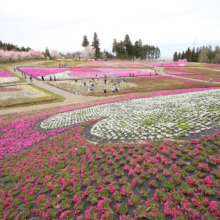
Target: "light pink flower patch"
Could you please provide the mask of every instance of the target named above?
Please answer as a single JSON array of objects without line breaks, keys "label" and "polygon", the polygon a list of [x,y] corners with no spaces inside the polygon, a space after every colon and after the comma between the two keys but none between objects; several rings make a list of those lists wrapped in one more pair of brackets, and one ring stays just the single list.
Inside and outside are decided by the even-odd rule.
[{"label": "light pink flower patch", "polygon": [[10,73],[6,72],[8,71],[3,70],[1,71],[0,72],[0,78],[5,77],[16,77]]},{"label": "light pink flower patch", "polygon": [[93,68],[70,68],[69,71],[83,72],[101,72],[97,69]]},{"label": "light pink flower patch", "polygon": [[175,62],[171,63],[148,63],[149,65],[156,66],[171,67],[179,67],[179,65],[187,65],[191,63],[189,62]]},{"label": "light pink flower patch", "polygon": [[24,72],[35,77],[42,76],[44,76],[57,73],[63,72],[69,70],[69,68],[61,68],[45,67],[20,67],[19,69]]},{"label": "light pink flower patch", "polygon": [[73,68],[69,70],[74,70],[73,72],[69,74],[69,76],[87,78],[96,78],[96,76],[100,77],[109,76],[129,77],[130,76],[141,76],[152,75],[156,75],[156,73],[154,72],[150,72],[151,71],[150,70],[146,70],[146,71],[142,69],[143,70],[129,69],[125,69],[107,68],[92,68],[94,69],[88,68]]}]

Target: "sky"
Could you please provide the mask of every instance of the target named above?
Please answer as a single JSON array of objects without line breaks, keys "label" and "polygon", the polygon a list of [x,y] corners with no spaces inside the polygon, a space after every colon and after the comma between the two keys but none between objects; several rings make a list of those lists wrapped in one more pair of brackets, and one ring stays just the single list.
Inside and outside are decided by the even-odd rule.
[{"label": "sky", "polygon": [[0,40],[4,42],[15,44],[19,46],[31,47],[32,49],[44,51],[46,46],[51,50],[57,50],[64,53],[68,52],[83,51],[82,42],[83,36],[87,34],[90,43],[92,43],[94,32],[96,32],[100,41],[101,50],[111,51],[114,37],[118,41],[124,40],[125,35],[128,34],[133,43],[137,40],[141,39],[143,43],[158,46],[161,50],[161,57],[172,57],[175,51],[179,52],[185,50],[189,47],[192,48],[196,39],[195,46],[210,45],[214,47],[220,44],[220,0],[186,0],[182,1],[178,0],[138,0],[134,1],[128,0],[113,0],[109,1],[99,0],[64,0],[60,1],[42,0],[35,1],[25,0],[9,0],[0,2]]}]

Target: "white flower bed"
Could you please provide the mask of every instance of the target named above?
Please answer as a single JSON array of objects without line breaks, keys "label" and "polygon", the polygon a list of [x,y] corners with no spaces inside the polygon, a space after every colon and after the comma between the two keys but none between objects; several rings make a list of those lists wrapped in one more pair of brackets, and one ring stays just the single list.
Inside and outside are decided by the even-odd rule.
[{"label": "white flower bed", "polygon": [[94,125],[91,130],[91,134],[92,134],[103,139],[122,139],[126,138],[131,139],[151,139],[178,136],[186,136],[212,128],[220,121],[220,90],[210,90],[208,91],[196,92],[166,96],[160,96],[149,98],[138,99],[107,104],[58,114],[47,118],[41,124],[42,129],[54,129],[92,120],[105,117],[105,118]]},{"label": "white flower bed", "polygon": [[0,77],[0,84],[3,83],[7,83],[21,81],[18,77]]},{"label": "white flower bed", "polygon": [[[51,76],[53,81],[54,80],[54,76],[55,76],[57,80],[63,79],[62,80],[68,79],[72,79],[75,77],[69,76],[69,73],[71,73],[74,71],[65,71],[63,72],[62,72],[54,74],[45,75],[44,78],[46,80],[50,80],[50,78]],[[42,76],[39,76],[36,78],[41,79],[42,79]]]},{"label": "white flower bed", "polygon": [[25,99],[36,98],[41,97],[48,96],[47,94],[28,85],[21,85],[17,86],[11,86],[10,88],[22,89],[19,91],[14,91],[4,92],[0,92],[0,101],[9,100]]}]

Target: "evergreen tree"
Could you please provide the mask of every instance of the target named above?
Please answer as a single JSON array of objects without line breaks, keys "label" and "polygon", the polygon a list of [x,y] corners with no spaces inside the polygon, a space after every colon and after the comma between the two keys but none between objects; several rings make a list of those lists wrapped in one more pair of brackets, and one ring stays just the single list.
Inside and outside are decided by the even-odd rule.
[{"label": "evergreen tree", "polygon": [[51,57],[50,54],[48,47],[46,47],[44,54],[45,59],[47,57],[51,58],[49,57]]},{"label": "evergreen tree", "polygon": [[155,54],[156,52],[155,57],[157,60],[160,56],[160,48],[159,50],[158,45],[155,50]]},{"label": "evergreen tree", "polygon": [[178,56],[176,51],[173,56],[173,61],[177,61],[178,60]]},{"label": "evergreen tree", "polygon": [[199,60],[200,48],[198,46],[196,51],[195,58],[195,62],[199,62]]},{"label": "evergreen tree", "polygon": [[130,40],[130,38],[128,34],[126,34],[124,41],[124,46],[125,46],[128,57],[129,58],[131,58],[132,54],[132,44]]},{"label": "evergreen tree", "polygon": [[116,48],[117,57],[122,60],[123,59],[124,59],[126,51],[126,50],[124,46],[124,42],[122,41],[119,43],[117,43]]},{"label": "evergreen tree", "polygon": [[117,41],[116,39],[113,40],[112,51],[114,53],[116,53]]},{"label": "evergreen tree", "polygon": [[137,41],[136,41],[134,45],[134,56],[137,58],[143,59],[144,57],[144,51],[143,44],[141,40]]},{"label": "evergreen tree", "polygon": [[181,57],[182,60],[185,59],[185,52],[183,50]]},{"label": "evergreen tree", "polygon": [[191,54],[191,62],[196,62],[196,57],[195,48],[194,46]]},{"label": "evergreen tree", "polygon": [[220,61],[220,50],[219,46],[216,46],[214,51],[215,55],[215,59],[214,61],[217,65]]},{"label": "evergreen tree", "polygon": [[212,60],[215,58],[215,52],[211,50],[207,53],[208,59],[209,59],[211,64]]},{"label": "evergreen tree", "polygon": [[191,53],[192,53],[190,48],[188,46],[187,52],[186,50],[185,56],[188,62],[192,61],[191,60]]},{"label": "evergreen tree", "polygon": [[94,35],[92,45],[94,49],[96,49],[95,53],[95,57],[96,59],[99,58],[100,54],[100,44],[97,33],[95,31]]},{"label": "evergreen tree", "polygon": [[82,47],[85,47],[89,45],[89,43],[88,39],[86,35],[84,35],[82,45]]},{"label": "evergreen tree", "polygon": [[178,60],[182,59],[181,58],[181,53],[179,52],[178,56]]}]

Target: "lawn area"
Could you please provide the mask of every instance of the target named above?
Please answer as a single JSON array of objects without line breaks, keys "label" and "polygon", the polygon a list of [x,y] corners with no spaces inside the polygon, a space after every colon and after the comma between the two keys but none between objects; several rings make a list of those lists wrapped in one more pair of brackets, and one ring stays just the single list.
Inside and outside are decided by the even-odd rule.
[{"label": "lawn area", "polygon": [[[181,89],[154,93],[138,99],[133,95],[98,102],[79,104],[72,106],[9,116],[0,116],[0,132],[2,136],[0,140],[0,165],[1,169],[0,188],[0,219],[30,219],[34,220],[47,219],[57,219],[61,220],[74,219],[80,220],[99,219],[137,219],[141,218],[158,220],[171,219],[179,220],[192,219],[217,220],[220,215],[219,189],[220,183],[220,139],[219,124],[220,110],[218,106],[220,102],[219,89]],[[152,131],[160,131],[161,135],[172,130],[179,133],[185,132],[190,134],[184,142],[179,136],[173,141],[158,138],[150,140],[141,141],[135,138],[138,134],[147,135],[141,130],[145,127]],[[121,139],[117,142],[108,140],[104,143],[100,143],[101,138],[94,142],[88,141],[90,135],[106,134],[118,129],[119,125],[121,130],[116,133],[119,137],[121,133],[130,135],[127,129],[134,133],[135,137],[128,141]],[[108,124],[107,120],[109,115],[115,116],[115,120]],[[150,118],[143,117],[143,112],[152,114]],[[165,115],[165,121],[161,122],[160,114]],[[176,119],[171,117],[174,110]],[[201,135],[203,131],[210,134]],[[189,133],[189,128],[195,133]],[[137,123],[143,122],[142,127]],[[121,121],[128,123],[129,127]],[[108,112],[108,116],[103,114]]]}]

